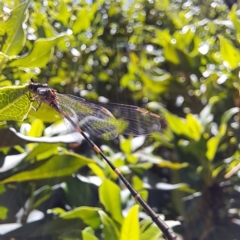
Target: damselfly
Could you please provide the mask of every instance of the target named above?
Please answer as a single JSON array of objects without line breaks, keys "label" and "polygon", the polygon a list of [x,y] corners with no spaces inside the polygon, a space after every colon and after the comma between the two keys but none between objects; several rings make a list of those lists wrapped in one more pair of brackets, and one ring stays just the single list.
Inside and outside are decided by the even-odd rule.
[{"label": "damselfly", "polygon": [[141,135],[148,134],[159,131],[162,128],[166,127],[166,123],[165,119],[145,109],[134,106],[117,104],[104,104],[104,107],[92,102],[85,101],[85,99],[69,95],[58,94],[55,89],[50,88],[47,84],[31,83],[29,85],[29,92],[33,94],[32,100],[35,100],[39,101],[39,108],[42,102],[53,108],[69,121],[76,131],[80,133],[90,145],[96,153],[100,155],[107,163],[123,182],[129,190],[134,198],[137,200],[163,233],[166,238],[170,240],[174,240],[179,239],[141,197],[138,193],[121,173],[104,154],[92,141],[86,134],[86,132],[97,137],[109,140],[116,138],[119,134],[136,135]]}]

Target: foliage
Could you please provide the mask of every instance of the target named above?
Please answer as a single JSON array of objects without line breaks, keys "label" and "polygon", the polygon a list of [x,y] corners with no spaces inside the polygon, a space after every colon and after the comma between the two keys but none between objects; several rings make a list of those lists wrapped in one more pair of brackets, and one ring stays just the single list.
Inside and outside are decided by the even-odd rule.
[{"label": "foliage", "polygon": [[165,116],[169,127],[161,133],[144,136],[126,138],[122,136],[113,142],[94,139],[113,163],[118,167],[156,212],[164,214],[167,223],[184,239],[239,239],[239,173],[239,123],[240,91],[239,78],[239,60],[240,28],[237,7],[233,6],[231,10],[219,2],[205,1],[201,3],[193,1],[103,1],[99,0],[89,3],[68,0],[32,1],[7,1],[1,2],[0,25],[0,121],[0,155],[0,205],[1,239],[18,238],[29,239],[160,239],[161,234],[158,229],[142,211],[106,164],[100,159],[78,135],[71,136],[65,131],[60,116],[52,109],[43,104],[36,113],[31,107],[37,108],[38,103],[32,103],[25,84],[32,80],[48,84],[59,92],[77,95],[93,100],[118,102],[137,105],[144,105],[153,111]]}]

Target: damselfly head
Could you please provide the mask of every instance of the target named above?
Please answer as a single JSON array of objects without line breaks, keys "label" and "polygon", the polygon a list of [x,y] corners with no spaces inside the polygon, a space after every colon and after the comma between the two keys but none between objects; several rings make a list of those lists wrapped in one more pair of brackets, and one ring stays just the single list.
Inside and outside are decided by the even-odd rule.
[{"label": "damselfly head", "polygon": [[36,83],[31,82],[28,87],[29,92],[34,93],[32,94],[37,94],[38,89],[41,88],[49,88],[48,84],[44,84]]}]

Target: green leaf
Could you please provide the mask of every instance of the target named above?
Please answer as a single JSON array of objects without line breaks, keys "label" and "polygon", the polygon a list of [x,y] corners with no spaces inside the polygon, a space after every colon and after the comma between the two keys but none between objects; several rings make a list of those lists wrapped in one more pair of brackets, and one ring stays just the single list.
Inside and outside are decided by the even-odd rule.
[{"label": "green leaf", "polygon": [[196,192],[195,190],[190,188],[187,184],[181,183],[176,184],[172,184],[161,182],[163,183],[157,183],[156,186],[157,189],[165,190],[170,191],[177,189],[185,192],[192,193]]},{"label": "green leaf", "polygon": [[166,72],[167,73],[163,73],[159,76],[158,77],[150,76],[150,74],[147,74],[143,71],[141,71],[140,75],[145,87],[147,88],[154,93],[156,93],[158,94],[162,92],[165,92],[168,87],[169,84],[171,79],[172,78],[170,74]]},{"label": "green leaf", "polygon": [[52,123],[57,121],[61,119],[62,119],[61,115],[55,110],[47,105],[48,104],[42,104],[40,108],[36,111],[32,109],[30,111],[28,115],[29,117],[33,117],[41,119],[43,122],[48,123]]},{"label": "green leaf", "polygon": [[4,220],[7,219],[8,208],[1,206],[0,207],[0,220]]},{"label": "green leaf", "polygon": [[10,58],[9,56],[1,52],[0,53],[0,69],[1,71],[5,68],[7,63]]},{"label": "green leaf", "polygon": [[28,132],[28,136],[37,137],[43,136],[42,135],[44,129],[44,125],[42,121],[43,120],[37,119],[36,119],[32,122],[30,131]]},{"label": "green leaf", "polygon": [[0,88],[0,121],[7,121],[12,120],[17,121],[21,121],[26,118],[27,115],[31,107],[31,103],[26,94],[28,91],[28,87],[29,86],[26,85],[22,86],[15,86]]},{"label": "green leaf", "polygon": [[164,57],[165,57],[167,61],[171,62],[176,65],[178,65],[180,62],[180,60],[177,52],[173,44],[169,43],[168,43],[164,49]]},{"label": "green leaf", "polygon": [[71,211],[67,212],[64,213],[60,215],[60,218],[68,220],[70,219],[74,219],[79,218],[86,224],[92,227],[93,228],[98,228],[101,223],[100,217],[98,211],[100,210],[99,208],[85,207],[78,207]]},{"label": "green leaf", "polygon": [[6,191],[5,186],[4,184],[0,184],[0,195]]},{"label": "green leaf", "polygon": [[23,56],[19,59],[13,61],[8,65],[12,67],[32,68],[38,67],[41,68],[45,66],[49,61],[51,58],[53,53],[54,47],[60,39],[66,36],[66,34],[62,33],[55,37],[44,39],[38,39],[34,44],[32,49],[30,53],[24,56]]},{"label": "green leaf", "polygon": [[66,152],[66,153],[63,154],[59,156],[57,155],[52,157],[45,163],[41,165],[37,168],[32,170],[26,171],[21,172],[10,177],[2,181],[3,183],[12,182],[20,182],[33,180],[37,180],[51,178],[66,176],[70,175],[75,172],[82,167],[87,165],[89,163],[93,163],[93,160],[84,157],[76,154]]},{"label": "green leaf", "polygon": [[38,161],[49,158],[50,156],[58,154],[58,147],[61,145],[57,143],[50,144],[48,143],[40,143],[31,150],[28,154],[25,159],[28,161],[32,160],[34,159]]},{"label": "green leaf", "polygon": [[95,15],[95,14],[97,10],[98,5],[100,5],[102,1],[97,1],[91,5],[91,8],[87,5],[83,7],[83,8],[78,11],[76,20],[73,24],[72,29],[74,33],[75,34],[79,33],[82,31],[84,31],[90,28],[92,20],[94,19]]},{"label": "green leaf", "polygon": [[56,17],[55,18],[61,22],[66,26],[67,26],[70,16],[71,18],[72,13],[68,8],[68,6],[66,2],[62,1],[61,0],[58,12]]},{"label": "green leaf", "polygon": [[238,19],[237,12],[237,6],[238,8],[237,4],[234,4],[231,9],[230,14],[229,12],[229,16],[231,20],[234,25],[236,33],[236,38],[237,36],[238,43],[240,43],[240,20]]},{"label": "green leaf", "polygon": [[202,131],[202,127],[197,119],[191,114],[189,114],[186,116],[186,120],[170,113],[166,111],[165,115],[166,117],[166,119],[172,131],[179,135],[184,135],[188,137],[197,141],[198,141],[201,136]]},{"label": "green leaf", "polygon": [[[147,220],[143,220],[141,223],[141,228],[142,232],[140,238],[140,240],[154,240],[159,238],[162,234],[162,233],[157,226],[157,225],[152,223],[152,220],[148,219]],[[147,228],[145,229],[144,230],[143,232],[143,227],[144,228]]]},{"label": "green leaf", "polygon": [[196,141],[200,139],[202,131],[203,131],[202,127],[199,122],[194,116],[195,115],[189,114],[188,113],[186,117],[189,129],[192,135],[192,138],[196,140]]},{"label": "green leaf", "polygon": [[104,212],[101,210],[100,209],[99,213],[101,220],[103,224],[103,228],[104,238],[106,240],[119,239],[119,232],[116,225],[112,219]]},{"label": "green leaf", "polygon": [[50,199],[51,196],[53,191],[52,192],[52,188],[49,186],[43,186],[42,188],[38,189],[39,190],[34,193],[34,199],[33,208],[36,208],[43,203],[48,199]]},{"label": "green leaf", "polygon": [[188,167],[190,165],[186,162],[180,163],[175,163],[168,161],[162,161],[158,164],[156,164],[160,167],[165,168],[169,168],[175,170],[177,170]]},{"label": "green leaf", "polygon": [[239,113],[239,109],[238,107],[234,107],[224,112],[221,119],[221,124],[219,128],[218,133],[217,135],[211,138],[207,141],[207,149],[206,156],[209,161],[211,161],[213,160],[215,156],[220,142],[222,138],[226,133],[227,129],[227,123],[233,115]]},{"label": "green leaf", "polygon": [[131,152],[131,140],[129,139],[125,139],[124,137],[120,136],[120,147],[122,151],[126,154],[130,154]]},{"label": "green leaf", "polygon": [[207,141],[207,149],[206,156],[209,161],[212,161],[214,158],[218,148],[219,143],[221,139],[221,135],[218,134],[218,135],[211,138]]},{"label": "green leaf", "polygon": [[[137,159],[143,159],[148,162],[158,165],[160,167],[164,167],[176,170],[179,169],[183,168],[188,167],[188,163],[187,162],[179,163],[175,163],[164,159],[158,156],[156,156],[150,153],[144,153],[144,151],[139,151],[134,154],[135,155]],[[139,166],[139,164],[136,165]]]},{"label": "green leaf", "polygon": [[237,67],[238,67],[240,60],[240,54],[238,49],[229,42],[230,41],[226,39],[222,36],[219,36],[220,42],[220,53],[224,61],[228,64],[229,68],[234,69]]},{"label": "green leaf", "polygon": [[120,240],[130,240],[128,239],[135,240],[139,240],[140,238],[140,230],[138,216],[138,211],[139,207],[140,206],[136,205],[132,207],[127,216],[124,220],[122,225],[121,232]]},{"label": "green leaf", "polygon": [[16,55],[17,54],[21,51],[23,46],[24,46],[26,39],[26,34],[22,27],[23,24],[26,20],[27,14],[26,16],[26,11],[31,1],[26,1],[20,5],[11,12],[11,16],[8,20],[4,22],[0,22],[0,47],[2,44],[1,51],[4,53],[10,56]]},{"label": "green leaf", "polygon": [[121,204],[120,193],[120,189],[116,184],[111,181],[107,179],[103,181],[103,182],[99,189],[99,195],[101,202],[104,206],[107,212],[109,212],[114,220],[121,224],[123,220],[122,214],[121,211]]},{"label": "green leaf", "polygon": [[91,233],[82,231],[82,234],[83,240],[98,240],[98,238],[92,234]]},{"label": "green leaf", "polygon": [[236,107],[235,107],[233,108],[232,108],[228,110],[225,112],[224,113],[222,116],[221,121],[221,125],[224,124],[225,124],[229,121],[232,116],[238,113],[239,113],[240,109],[240,108]]}]

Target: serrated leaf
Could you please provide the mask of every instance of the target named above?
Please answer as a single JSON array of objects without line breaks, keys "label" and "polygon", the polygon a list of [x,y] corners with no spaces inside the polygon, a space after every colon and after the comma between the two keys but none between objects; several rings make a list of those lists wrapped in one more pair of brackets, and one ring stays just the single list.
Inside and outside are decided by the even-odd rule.
[{"label": "serrated leaf", "polygon": [[1,51],[4,53],[10,56],[16,55],[17,54],[21,51],[23,46],[24,46],[26,40],[25,33],[22,26],[26,19],[26,11],[31,1],[26,1],[20,5],[11,12],[11,16],[8,20],[4,22],[0,22],[0,37],[1,35],[0,47],[2,44]]},{"label": "serrated leaf", "polygon": [[31,107],[31,103],[26,94],[28,91],[28,87],[29,86],[26,85],[22,86],[15,86],[0,88],[0,121],[7,121],[11,120],[18,121],[22,121],[27,115]]},{"label": "serrated leaf", "polygon": [[101,220],[103,224],[104,239],[106,240],[119,239],[119,232],[116,225],[112,219],[104,212],[101,210],[100,209],[99,213]]},{"label": "serrated leaf", "polygon": [[54,46],[56,45],[59,40],[65,36],[67,35],[63,33],[55,37],[43,39],[38,39],[34,44],[32,49],[30,53],[24,56],[19,59],[12,61],[9,65],[9,66],[14,67],[33,68],[37,67],[41,68],[45,66],[49,61],[51,58],[53,51]]},{"label": "serrated leaf", "polygon": [[99,193],[101,202],[104,206],[107,212],[109,212],[114,220],[121,224],[123,219],[121,211],[121,204],[120,193],[120,189],[116,184],[111,181],[107,179],[103,181],[103,182],[99,189]]},{"label": "serrated leaf", "polygon": [[140,206],[136,205],[132,207],[127,216],[124,220],[122,226],[120,238],[120,240],[130,240],[128,239],[135,240],[139,240],[140,238],[140,229],[139,225],[138,212],[139,207]]},{"label": "serrated leaf", "polygon": [[45,163],[36,168],[32,170],[26,171],[21,172],[14,175],[3,180],[2,183],[13,182],[20,182],[33,180],[37,180],[50,178],[61,177],[70,175],[75,172],[82,167],[88,165],[86,164],[91,163],[94,161],[92,160],[76,154],[68,153],[66,153],[59,156],[57,155],[52,157]]}]

